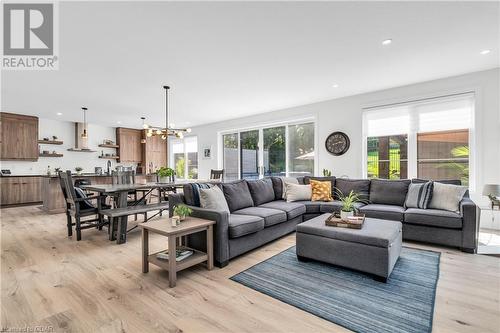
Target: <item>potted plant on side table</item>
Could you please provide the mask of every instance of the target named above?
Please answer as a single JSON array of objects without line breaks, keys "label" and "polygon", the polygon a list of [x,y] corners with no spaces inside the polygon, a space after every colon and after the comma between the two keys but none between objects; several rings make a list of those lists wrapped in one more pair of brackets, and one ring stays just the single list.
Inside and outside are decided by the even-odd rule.
[{"label": "potted plant on side table", "polygon": [[185,205],[181,204],[179,205],[177,205],[174,209],[174,216],[178,216],[180,221],[186,220],[185,219],[186,217],[192,214],[192,209]]},{"label": "potted plant on side table", "polygon": [[358,202],[362,202],[365,200],[362,200],[359,194],[351,190],[349,194],[348,195],[344,195],[341,190],[335,189],[336,194],[340,201],[341,201],[342,205],[340,213],[340,218],[344,221],[346,221],[348,217],[353,216],[356,208],[355,207],[355,203]]},{"label": "potted plant on side table", "polygon": [[83,168],[81,167],[75,167],[75,172],[76,170],[77,175],[80,175],[83,170]]},{"label": "potted plant on side table", "polygon": [[164,183],[173,182],[174,180],[175,171],[172,168],[168,167],[162,167],[157,170],[157,174],[159,179],[159,182]]}]

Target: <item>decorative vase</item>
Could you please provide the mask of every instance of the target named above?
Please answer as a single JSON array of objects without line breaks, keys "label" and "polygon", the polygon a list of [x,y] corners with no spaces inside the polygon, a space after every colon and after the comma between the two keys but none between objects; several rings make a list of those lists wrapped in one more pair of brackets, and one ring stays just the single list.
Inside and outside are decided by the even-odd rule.
[{"label": "decorative vase", "polygon": [[168,183],[169,181],[169,177],[160,177],[159,179],[160,183]]},{"label": "decorative vase", "polygon": [[342,210],[341,209],[340,216],[341,220],[346,221],[347,221],[347,218],[354,215],[354,212],[352,211],[347,212]]},{"label": "decorative vase", "polygon": [[180,215],[180,220],[179,218],[180,221],[184,221],[186,217],[186,215]]}]

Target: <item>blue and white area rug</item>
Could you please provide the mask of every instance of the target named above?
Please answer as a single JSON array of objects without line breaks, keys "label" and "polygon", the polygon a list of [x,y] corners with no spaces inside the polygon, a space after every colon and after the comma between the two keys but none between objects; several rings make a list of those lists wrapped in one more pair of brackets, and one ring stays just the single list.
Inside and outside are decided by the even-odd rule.
[{"label": "blue and white area rug", "polygon": [[436,289],[439,273],[440,253],[409,248],[404,248],[387,283],[377,282],[369,275],[314,261],[299,262],[296,257],[295,247],[292,247],[232,277],[232,280],[279,300],[356,332],[431,332]]}]

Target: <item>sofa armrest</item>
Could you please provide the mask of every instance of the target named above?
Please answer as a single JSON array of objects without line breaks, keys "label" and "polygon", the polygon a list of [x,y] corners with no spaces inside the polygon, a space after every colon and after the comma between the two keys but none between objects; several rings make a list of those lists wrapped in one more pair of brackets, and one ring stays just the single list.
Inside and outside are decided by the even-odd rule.
[{"label": "sofa armrest", "polygon": [[168,194],[169,210],[169,216],[172,217],[173,215],[173,211],[176,206],[180,204],[185,204],[184,195],[181,193],[170,193]]},{"label": "sofa armrest", "polygon": [[463,221],[462,230],[462,249],[473,253],[476,251],[477,247],[478,230],[479,224],[478,222],[479,218],[479,210],[477,206],[471,199],[467,197],[462,200],[460,204],[460,212],[462,216]]}]

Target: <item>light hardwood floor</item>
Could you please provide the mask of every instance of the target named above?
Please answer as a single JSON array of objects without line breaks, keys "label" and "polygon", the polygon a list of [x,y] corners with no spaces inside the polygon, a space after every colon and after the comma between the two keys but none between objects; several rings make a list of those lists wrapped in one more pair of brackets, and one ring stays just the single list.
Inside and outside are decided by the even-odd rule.
[{"label": "light hardwood floor", "polygon": [[[124,245],[109,242],[105,231],[84,230],[82,242],[67,238],[64,214],[47,215],[35,207],[1,209],[1,327],[52,326],[55,332],[307,332],[346,332],[343,328],[229,280],[231,276],[295,244],[295,236],[290,235],[231,261],[227,267],[208,272],[202,266],[179,272],[177,287],[169,290],[167,273],[152,265],[148,274],[141,273],[140,230],[133,231]],[[467,254],[455,250],[406,243],[405,245],[442,251],[440,276],[437,291],[434,321],[434,332],[500,332],[500,258]],[[152,235],[150,250],[160,249],[165,246],[165,238]]]}]

